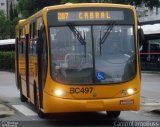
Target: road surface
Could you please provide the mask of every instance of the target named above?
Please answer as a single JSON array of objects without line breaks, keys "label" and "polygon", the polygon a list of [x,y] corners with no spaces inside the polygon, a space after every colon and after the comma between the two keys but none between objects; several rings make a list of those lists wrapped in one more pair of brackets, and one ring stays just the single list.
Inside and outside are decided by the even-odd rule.
[{"label": "road surface", "polygon": [[[87,113],[73,113],[61,114],[51,115],[44,119],[39,118],[37,115],[36,111],[32,105],[28,103],[22,103],[19,98],[19,92],[16,87],[15,82],[15,78],[14,73],[6,72],[0,72],[0,99],[6,106],[10,108],[10,110],[15,112],[12,115],[1,117],[0,120],[1,121],[0,126],[11,125],[23,127],[31,126],[32,125],[36,127],[35,125],[37,125],[37,127],[47,127],[54,126],[56,127],[60,125],[63,126],[71,126],[69,125],[79,126],[83,125],[88,126],[108,126],[106,125],[111,126],[109,125],[116,126],[122,126],[120,125],[127,126],[123,124],[128,121],[127,125],[128,124],[131,124],[129,125],[135,124],[136,120],[138,122],[143,121],[142,125],[145,124],[155,124],[155,127],[160,126],[160,122],[159,123],[145,123],[147,122],[160,121],[160,115],[160,114],[151,112],[154,110],[159,109],[160,109],[160,73],[142,73],[142,81],[141,110],[139,111],[134,111],[122,112],[119,118],[115,119],[108,119],[106,116],[105,112]],[[122,122],[122,124],[120,123],[118,122]],[[135,123],[130,123],[133,122]]]}]

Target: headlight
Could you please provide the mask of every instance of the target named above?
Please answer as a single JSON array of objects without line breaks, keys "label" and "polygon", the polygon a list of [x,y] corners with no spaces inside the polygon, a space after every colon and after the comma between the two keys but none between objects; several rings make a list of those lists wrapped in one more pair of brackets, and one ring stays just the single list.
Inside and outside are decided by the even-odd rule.
[{"label": "headlight", "polygon": [[63,95],[63,91],[60,89],[56,89],[54,92],[55,95],[58,96],[62,96]]},{"label": "headlight", "polygon": [[128,94],[130,95],[134,93],[134,90],[131,88],[130,87],[127,91]]}]

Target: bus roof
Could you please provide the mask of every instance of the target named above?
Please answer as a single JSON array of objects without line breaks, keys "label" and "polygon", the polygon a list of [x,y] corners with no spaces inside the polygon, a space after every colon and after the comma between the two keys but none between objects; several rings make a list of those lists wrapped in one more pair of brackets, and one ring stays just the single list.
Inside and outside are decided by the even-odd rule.
[{"label": "bus roof", "polygon": [[0,40],[0,45],[8,45],[15,44],[15,39],[8,39],[4,40]]},{"label": "bus roof", "polygon": [[51,10],[61,9],[74,8],[78,8],[85,7],[83,8],[88,7],[86,8],[91,7],[104,7],[123,8],[129,9],[135,11],[135,8],[134,7],[130,5],[118,4],[102,3],[67,3],[65,4],[60,5],[48,6],[44,7],[43,9],[37,12],[31,16],[26,19],[24,19],[20,21],[19,22],[16,26],[16,28],[20,27],[28,22],[31,22],[29,21],[34,20],[35,16],[36,17],[42,16],[45,12],[46,13]]},{"label": "bus roof", "polygon": [[71,8],[86,7],[110,7],[121,8],[125,8],[132,9],[133,11],[134,7],[130,5],[119,4],[105,3],[66,3],[66,4],[51,6],[45,7],[44,10],[47,9],[47,10],[54,9],[58,9]]}]

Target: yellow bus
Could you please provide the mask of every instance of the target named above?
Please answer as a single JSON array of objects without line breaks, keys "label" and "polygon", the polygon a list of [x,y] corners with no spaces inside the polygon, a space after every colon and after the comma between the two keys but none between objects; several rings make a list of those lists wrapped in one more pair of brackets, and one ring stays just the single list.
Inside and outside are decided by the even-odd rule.
[{"label": "yellow bus", "polygon": [[67,3],[69,4],[46,7],[32,16],[26,19],[20,20],[16,27],[16,84],[20,91],[20,97],[22,102],[27,101],[35,105],[39,116],[42,117],[49,113],[80,112],[106,111],[108,117],[118,117],[121,111],[134,110],[140,110],[140,76],[138,35],[137,16],[134,7],[126,5],[95,3],[89,3],[75,4]]}]

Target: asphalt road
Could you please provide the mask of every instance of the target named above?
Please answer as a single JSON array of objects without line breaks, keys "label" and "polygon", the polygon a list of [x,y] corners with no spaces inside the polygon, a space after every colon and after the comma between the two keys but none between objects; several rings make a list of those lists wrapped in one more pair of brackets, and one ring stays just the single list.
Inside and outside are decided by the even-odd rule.
[{"label": "asphalt road", "polygon": [[[2,126],[6,127],[5,125],[9,125],[7,127],[10,127],[12,124],[12,127],[27,127],[32,125],[32,126],[36,127],[65,126],[71,126],[69,125],[76,126],[108,126],[106,125],[111,126],[109,125],[115,126],[122,125],[118,123],[122,122],[123,126],[127,126],[123,124],[127,121],[131,124],[134,124],[130,122],[132,122],[141,121],[145,122],[150,121],[160,121],[160,115],[160,114],[156,114],[152,112],[152,111],[156,109],[160,109],[160,73],[142,73],[142,103],[141,110],[137,112],[134,111],[122,112],[119,118],[115,119],[108,119],[106,116],[105,112],[87,113],[71,113],[63,114],[51,115],[44,119],[41,119],[37,116],[36,111],[32,105],[27,103],[24,103],[20,102],[19,96],[19,92],[16,87],[15,84],[15,78],[14,73],[6,72],[0,72],[0,100],[14,111],[14,115],[8,116],[9,117],[0,118],[0,127]],[[160,122],[159,122],[157,126],[160,126]]]},{"label": "asphalt road", "polygon": [[142,73],[142,95],[147,97],[160,99],[160,73],[157,73],[153,72],[151,73]]}]

